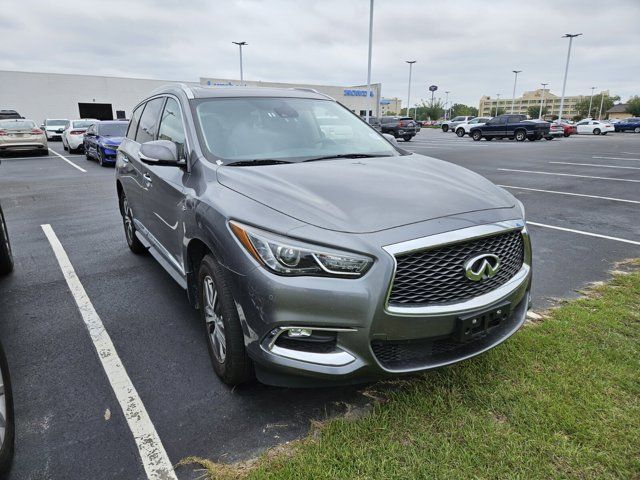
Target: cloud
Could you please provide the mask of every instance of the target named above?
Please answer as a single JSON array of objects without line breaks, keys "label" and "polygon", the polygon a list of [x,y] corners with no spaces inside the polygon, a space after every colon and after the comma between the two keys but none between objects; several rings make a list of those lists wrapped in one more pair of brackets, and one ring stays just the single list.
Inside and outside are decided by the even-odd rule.
[{"label": "cloud", "polygon": [[[250,0],[221,1],[193,0],[113,1],[69,0],[62,3],[39,0],[31,0],[26,10],[21,0],[4,0],[0,28],[0,69],[126,76],[196,81],[200,76],[238,78],[238,50],[232,41],[246,40],[249,45],[243,50],[245,77],[254,80],[349,85],[366,83],[369,2],[365,0],[338,1]],[[376,0],[374,21],[373,82],[382,82],[384,95],[406,98],[408,70],[405,60],[417,60],[413,72],[412,99],[429,98],[428,85],[438,84],[440,93],[450,89],[452,101],[477,105],[480,95],[501,93],[504,99],[511,96],[514,69],[524,70],[518,79],[517,93],[538,88],[541,82],[549,83],[552,92],[560,94],[568,41],[559,37],[568,31],[585,33],[574,41],[567,94],[588,94],[592,85],[626,97],[639,93],[640,57],[637,53],[640,37],[636,22],[640,16],[640,1],[618,0],[613,7],[602,8],[601,1],[560,2],[543,0],[530,4],[503,0],[488,2],[467,1],[398,3],[392,0]]]}]

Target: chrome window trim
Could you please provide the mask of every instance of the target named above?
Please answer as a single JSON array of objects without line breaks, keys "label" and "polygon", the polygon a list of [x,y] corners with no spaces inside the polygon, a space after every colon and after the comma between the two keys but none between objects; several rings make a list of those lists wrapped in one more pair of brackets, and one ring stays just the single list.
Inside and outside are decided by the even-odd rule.
[{"label": "chrome window trim", "polygon": [[[531,253],[529,237],[524,220],[518,219],[475,226],[442,233],[398,243],[382,247],[391,257],[393,261],[392,279],[387,290],[384,307],[385,313],[396,316],[439,316],[445,314],[462,313],[475,310],[499,301],[517,291],[530,275],[531,267]],[[524,249],[524,259],[522,268],[508,281],[503,285],[488,293],[457,303],[441,305],[411,306],[398,306],[388,304],[395,278],[397,267],[396,255],[416,252],[490,236],[500,233],[504,233],[514,230],[520,230],[523,237]]]}]

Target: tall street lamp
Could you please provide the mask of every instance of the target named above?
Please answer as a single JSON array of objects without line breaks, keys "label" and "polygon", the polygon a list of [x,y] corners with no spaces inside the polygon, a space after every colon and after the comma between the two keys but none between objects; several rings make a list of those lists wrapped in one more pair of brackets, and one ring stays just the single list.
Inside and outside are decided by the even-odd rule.
[{"label": "tall street lamp", "polygon": [[591,88],[591,94],[589,107],[589,111],[587,116],[588,118],[592,118],[591,115],[592,103],[593,99],[594,91],[597,87],[593,86]]},{"label": "tall street lamp", "polygon": [[546,85],[547,87],[548,83],[541,83],[541,84],[543,87],[543,89],[541,101],[539,115],[539,119],[542,119],[542,112],[544,104],[545,95]]},{"label": "tall street lamp", "polygon": [[516,86],[518,73],[519,73],[523,72],[518,70],[513,70],[514,75],[515,74],[513,90],[512,99],[511,110],[511,114],[513,114],[514,113],[515,97]]},{"label": "tall street lamp", "polygon": [[407,107],[407,111],[406,113],[409,117],[410,101],[411,87],[412,69],[413,64],[417,62],[414,60],[410,60],[412,61],[407,61],[405,62],[409,64],[409,79],[408,88]]},{"label": "tall street lamp", "polygon": [[368,60],[367,83],[367,100],[365,103],[366,113],[365,117],[368,124],[369,118],[371,95],[371,75],[372,53],[372,43],[373,21],[374,0],[370,0],[369,30],[368,47]]},{"label": "tall street lamp", "polygon": [[[500,98],[501,94],[497,93],[499,94],[496,94],[497,98],[496,103],[496,116],[498,115],[499,103]],[[490,117],[491,115],[491,110],[490,112]]]},{"label": "tall street lamp", "polygon": [[238,45],[239,47],[240,70],[240,78],[241,84],[243,81],[243,68],[242,47],[248,44],[247,43],[247,42],[241,41],[243,42],[231,42],[234,44]]},{"label": "tall street lamp", "polygon": [[603,105],[604,99],[604,95],[605,94],[601,93],[601,101],[599,113],[598,120],[601,120],[602,116]]},{"label": "tall street lamp", "polygon": [[445,101],[444,107],[445,113],[444,111],[445,120],[449,119],[448,118],[448,110],[449,112],[448,105],[448,96],[450,92],[451,91],[445,91],[446,96]]},{"label": "tall street lamp", "polygon": [[560,105],[558,118],[561,122],[563,112],[565,93],[566,84],[569,64],[571,52],[572,42],[573,38],[580,36],[582,33],[576,34],[566,34],[561,38],[569,38],[569,44],[566,63],[563,84]]}]

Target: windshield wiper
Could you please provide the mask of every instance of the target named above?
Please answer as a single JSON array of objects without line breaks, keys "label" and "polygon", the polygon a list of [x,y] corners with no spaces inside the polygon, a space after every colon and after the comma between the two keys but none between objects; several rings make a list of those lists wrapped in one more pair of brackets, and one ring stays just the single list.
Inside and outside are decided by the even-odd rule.
[{"label": "windshield wiper", "polygon": [[347,154],[342,154],[330,155],[319,157],[311,158],[303,161],[306,162],[333,159],[339,159],[343,158],[347,159],[368,158],[385,157],[388,155],[381,155],[361,153],[351,153]]},{"label": "windshield wiper", "polygon": [[248,166],[267,165],[288,164],[293,162],[283,160],[269,159],[256,159],[254,160],[244,160],[228,163],[225,165],[230,166]]}]

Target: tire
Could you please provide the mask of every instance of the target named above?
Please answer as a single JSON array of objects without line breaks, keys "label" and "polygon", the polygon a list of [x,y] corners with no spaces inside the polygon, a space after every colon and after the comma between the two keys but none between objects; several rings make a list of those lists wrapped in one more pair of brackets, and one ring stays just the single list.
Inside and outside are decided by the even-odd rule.
[{"label": "tire", "polygon": [[244,335],[226,274],[211,255],[205,255],[200,265],[198,274],[199,310],[201,320],[204,324],[211,361],[215,372],[223,382],[229,385],[236,385],[247,382],[252,376],[252,363],[247,354],[244,343]]},{"label": "tire", "polygon": [[640,127],[635,127],[634,130],[635,133],[640,133]]},{"label": "tire", "polygon": [[481,131],[477,130],[475,131],[473,131],[472,134],[471,134],[474,141],[478,141],[482,138],[482,134]]},{"label": "tire", "polygon": [[13,271],[14,263],[11,247],[4,215],[2,210],[0,207],[0,275],[6,275]]},{"label": "tire", "polygon": [[411,135],[407,135],[402,137],[405,142],[409,142],[412,138],[412,136]]},{"label": "tire", "polygon": [[571,135],[568,133],[563,133],[563,135],[566,139],[567,138]]},{"label": "tire", "polygon": [[609,133],[607,132],[603,132],[602,135],[606,135]]},{"label": "tire", "polygon": [[124,193],[122,193],[120,199],[120,206],[123,218],[123,224],[125,232],[125,237],[128,245],[131,251],[136,254],[141,254],[146,253],[147,249],[138,238],[136,235],[136,229],[133,220],[134,219],[132,210]]},{"label": "tire", "polygon": [[447,131],[448,133],[449,127],[449,126],[445,124],[446,125],[442,125],[442,131],[446,133]]},{"label": "tire", "polygon": [[491,141],[495,138],[491,137],[485,137],[485,140],[487,141]]},{"label": "tire", "polygon": [[526,131],[522,130],[517,130],[515,133],[515,137],[516,141],[521,142],[523,142],[526,138]]},{"label": "tire", "polygon": [[105,167],[107,166],[105,163],[104,153],[98,146],[97,151],[97,157],[98,162],[101,167]]},{"label": "tire", "polygon": [[456,131],[456,135],[459,137],[464,137],[465,133],[464,129],[462,128],[458,128]]},{"label": "tire", "polygon": [[65,146],[64,140],[62,140],[63,150],[66,151],[70,151],[69,147],[66,144]]},{"label": "tire", "polygon": [[2,376],[2,387],[3,394],[0,394],[0,402],[4,402],[5,418],[4,436],[0,435],[2,442],[0,448],[0,477],[5,478],[3,474],[7,473],[10,468],[13,456],[14,447],[15,429],[12,392],[9,368],[4,351],[0,344],[0,369]]},{"label": "tire", "polygon": [[601,134],[601,130],[599,128],[595,128],[593,131],[594,136],[595,135],[599,135]]},{"label": "tire", "polygon": [[84,150],[85,152],[85,156],[86,160],[92,160],[92,158],[89,153],[89,151],[85,146]]},{"label": "tire", "polygon": [[552,136],[547,136],[549,137],[545,137],[544,136],[545,140],[549,141],[554,140],[554,137]]}]

